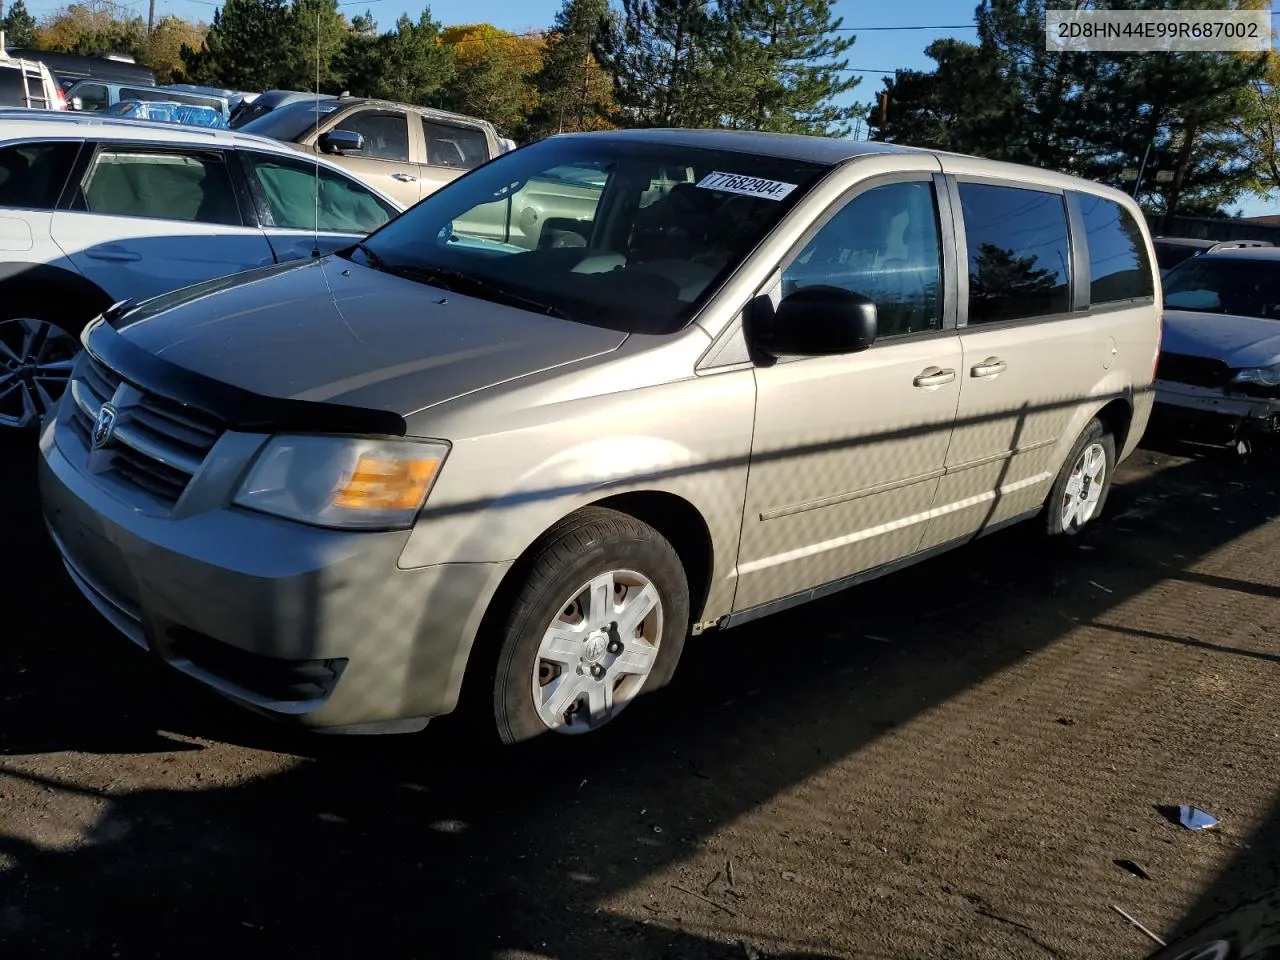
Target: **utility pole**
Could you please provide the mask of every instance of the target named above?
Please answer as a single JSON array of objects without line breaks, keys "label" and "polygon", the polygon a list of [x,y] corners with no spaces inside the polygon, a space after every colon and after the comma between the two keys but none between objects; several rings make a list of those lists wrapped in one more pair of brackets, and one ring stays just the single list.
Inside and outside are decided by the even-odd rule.
[{"label": "utility pole", "polygon": [[1145,171],[1152,146],[1153,140],[1148,142],[1148,144],[1144,152],[1137,175],[1132,193],[1133,197],[1136,201]]},{"label": "utility pole", "polygon": [[155,12],[156,0],[150,0],[149,5],[149,10],[147,26],[147,36],[150,37],[154,29]]}]

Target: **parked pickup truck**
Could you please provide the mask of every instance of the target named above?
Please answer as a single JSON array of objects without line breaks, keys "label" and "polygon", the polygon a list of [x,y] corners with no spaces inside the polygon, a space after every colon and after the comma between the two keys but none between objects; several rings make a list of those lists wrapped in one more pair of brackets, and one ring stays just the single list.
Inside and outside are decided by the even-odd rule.
[{"label": "parked pickup truck", "polygon": [[344,96],[295,102],[275,109],[239,128],[244,132],[266,136],[286,143],[304,152],[321,154],[370,185],[409,206],[458,176],[506,151],[493,125],[485,120],[440,110],[393,102]]}]

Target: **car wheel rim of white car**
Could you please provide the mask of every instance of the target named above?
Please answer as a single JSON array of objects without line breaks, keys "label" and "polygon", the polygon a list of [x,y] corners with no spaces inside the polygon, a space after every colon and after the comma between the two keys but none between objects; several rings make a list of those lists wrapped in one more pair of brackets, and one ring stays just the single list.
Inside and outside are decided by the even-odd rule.
[{"label": "car wheel rim of white car", "polygon": [[541,720],[550,730],[567,735],[593,731],[613,719],[640,691],[654,667],[663,631],[663,607],[658,588],[643,575],[631,570],[614,570],[595,576],[572,593],[559,607],[559,612],[543,634],[535,660],[532,679],[532,700]]},{"label": "car wheel rim of white car", "polygon": [[1064,531],[1073,532],[1085,525],[1096,513],[1106,477],[1107,463],[1106,451],[1101,443],[1093,442],[1086,446],[1073,466],[1063,493],[1061,508],[1061,524]]},{"label": "car wheel rim of white car", "polygon": [[28,318],[0,321],[0,428],[18,429],[25,428],[42,419],[66,388],[78,349],[78,342],[63,330],[47,322]]}]

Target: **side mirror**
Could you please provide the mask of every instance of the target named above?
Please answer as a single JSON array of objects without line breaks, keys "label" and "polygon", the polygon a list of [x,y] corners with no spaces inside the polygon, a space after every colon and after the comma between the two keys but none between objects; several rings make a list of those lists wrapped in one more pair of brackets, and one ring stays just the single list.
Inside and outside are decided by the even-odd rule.
[{"label": "side mirror", "polygon": [[566,247],[587,247],[592,229],[592,221],[558,217],[552,217],[543,221],[538,237],[538,249]]},{"label": "side mirror", "polygon": [[357,132],[342,130],[338,129],[321,134],[318,143],[322,152],[329,154],[341,155],[350,152],[357,152],[363,150],[363,135]]},{"label": "side mirror", "polygon": [[68,105],[72,111],[81,111],[84,109],[82,97],[72,97]]},{"label": "side mirror", "polygon": [[763,312],[772,316],[757,317],[760,308],[753,309],[753,338],[760,347],[774,355],[820,356],[852,353],[868,349],[877,337],[877,309],[874,301],[839,287],[817,285],[800,288],[785,297],[774,311],[767,304]]}]

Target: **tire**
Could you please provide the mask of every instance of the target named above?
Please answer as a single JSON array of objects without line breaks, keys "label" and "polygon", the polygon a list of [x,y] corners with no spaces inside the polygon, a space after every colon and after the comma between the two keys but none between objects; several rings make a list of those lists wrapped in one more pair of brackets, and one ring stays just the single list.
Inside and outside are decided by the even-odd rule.
[{"label": "tire", "polygon": [[1280,890],[1272,890],[1260,898],[1244,903],[1215,917],[1185,937],[1171,943],[1149,956],[1147,960],[1266,960],[1280,955]]},{"label": "tire", "polygon": [[[1102,514],[1109,493],[1116,464],[1115,439],[1100,420],[1093,419],[1085,428],[1073,446],[1053,484],[1045,506],[1045,530],[1050,537],[1074,536]],[[1086,453],[1095,458],[1100,452],[1102,459],[1099,472],[1096,459],[1085,462]],[[1074,504],[1068,502],[1069,492],[1075,496]]]},{"label": "tire", "polygon": [[689,630],[689,591],[685,572],[675,549],[657,530],[625,514],[604,508],[587,508],[557,524],[536,545],[496,622],[496,642],[500,643],[492,685],[493,716],[500,741],[508,745],[532,740],[552,732],[564,734],[593,732],[608,724],[639,694],[652,694],[671,681]]},{"label": "tire", "polygon": [[74,359],[80,352],[79,330],[64,321],[40,317],[39,310],[26,311],[11,306],[3,312],[8,316],[0,320],[0,439],[15,439],[35,432],[66,388]]}]

